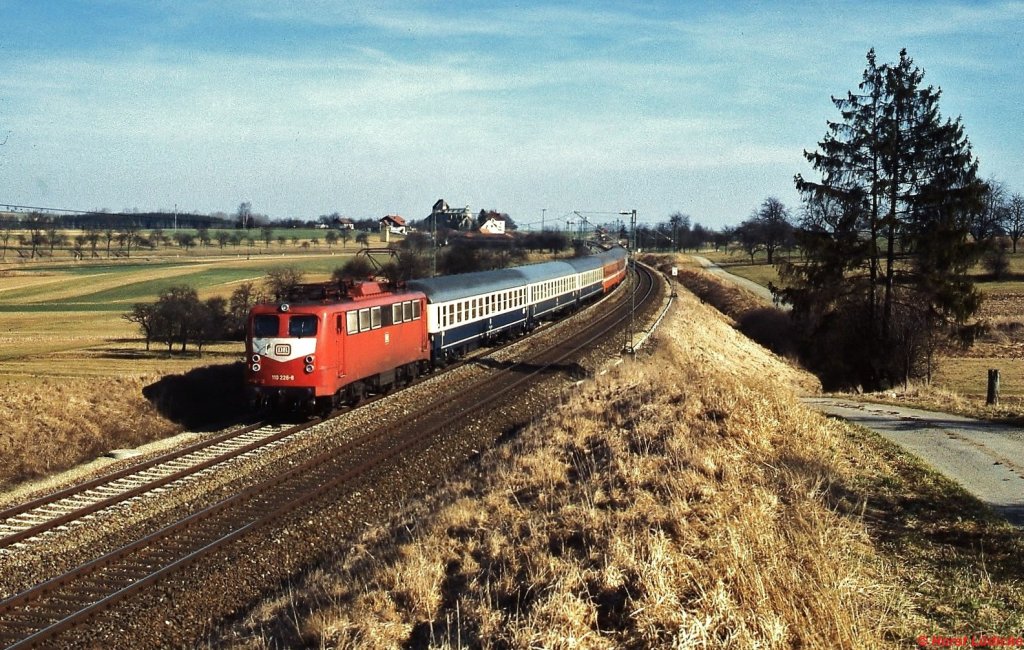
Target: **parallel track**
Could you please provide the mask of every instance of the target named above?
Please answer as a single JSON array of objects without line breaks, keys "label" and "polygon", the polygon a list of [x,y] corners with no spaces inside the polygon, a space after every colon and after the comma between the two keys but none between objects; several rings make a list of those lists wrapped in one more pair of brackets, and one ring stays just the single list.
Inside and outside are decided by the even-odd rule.
[{"label": "parallel track", "polygon": [[138,496],[186,479],[202,471],[279,441],[297,432],[300,428],[255,424],[227,432],[174,451],[8,509],[0,511],[0,551],[25,540],[83,519],[89,515],[122,503]]},{"label": "parallel track", "polygon": [[[445,394],[426,403],[416,412],[396,423],[382,425],[295,464],[262,481],[145,536],[0,602],[0,641],[12,648],[47,646],[55,636],[181,569],[194,563],[257,528],[282,520],[286,515],[396,459],[430,443],[442,432],[459,427],[466,419],[547,372],[586,347],[606,338],[630,318],[630,300],[621,300],[615,309],[590,321],[569,340],[530,353],[527,359],[498,368],[490,375],[461,390],[459,401]],[[638,294],[636,304],[641,307],[656,291],[657,282],[650,271],[638,265],[639,279],[631,283]],[[297,433],[298,427],[274,433],[280,438]],[[173,473],[155,480],[170,486]],[[23,538],[30,533],[22,531],[6,536]]]}]

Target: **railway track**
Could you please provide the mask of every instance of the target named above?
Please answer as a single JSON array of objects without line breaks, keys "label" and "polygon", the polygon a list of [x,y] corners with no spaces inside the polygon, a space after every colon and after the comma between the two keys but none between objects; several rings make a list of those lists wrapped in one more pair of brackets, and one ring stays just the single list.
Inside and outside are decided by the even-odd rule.
[{"label": "railway track", "polygon": [[59,527],[82,521],[89,515],[125,502],[144,494],[187,479],[205,470],[280,441],[298,432],[301,428],[270,425],[260,423],[229,431],[149,460],[10,508],[0,511],[0,558],[5,549],[46,533]]},{"label": "railway track", "polygon": [[[456,432],[470,418],[493,407],[494,402],[562,366],[578,351],[617,332],[630,319],[630,302],[620,294],[617,308],[587,321],[571,339],[530,351],[523,360],[506,362],[481,359],[470,362],[492,370],[483,377],[459,389],[458,400],[445,393],[423,401],[415,412],[354,434],[341,443],[296,456],[268,477],[158,529],[0,601],[0,644],[13,648],[51,645],[56,636],[241,538],[259,528],[279,522],[291,513],[368,475],[373,469],[412,455],[449,432]],[[229,438],[192,451],[183,450],[168,458],[150,460],[142,473],[160,472],[146,481],[124,475],[59,497],[73,505],[67,513],[41,503],[24,504],[12,517],[21,527],[0,539],[0,552],[13,550],[27,538],[43,535],[57,526],[82,525],[85,517],[107,506],[102,503],[118,499],[123,502],[161,488],[173,488],[177,482],[217,466],[215,458],[256,452],[262,441],[273,438],[269,444],[279,444],[319,424],[314,423],[271,431],[260,428],[233,434],[240,441],[250,434],[258,438],[225,450],[214,450],[218,444],[228,444]],[[641,273],[630,285],[638,294],[636,304],[642,307],[658,285],[651,271],[638,267]],[[190,454],[209,454],[205,460],[180,468]],[[77,518],[73,513],[91,511]]]}]

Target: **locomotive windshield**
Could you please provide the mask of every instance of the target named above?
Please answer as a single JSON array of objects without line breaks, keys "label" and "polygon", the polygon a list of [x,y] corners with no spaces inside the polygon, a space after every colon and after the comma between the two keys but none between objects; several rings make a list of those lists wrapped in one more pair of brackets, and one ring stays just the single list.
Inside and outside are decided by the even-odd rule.
[{"label": "locomotive windshield", "polygon": [[278,316],[274,315],[256,315],[253,320],[253,336],[258,338],[275,337],[278,335]]},{"label": "locomotive windshield", "polygon": [[296,337],[315,336],[317,331],[317,324],[318,320],[316,316],[310,315],[293,315],[289,320],[289,335]]}]

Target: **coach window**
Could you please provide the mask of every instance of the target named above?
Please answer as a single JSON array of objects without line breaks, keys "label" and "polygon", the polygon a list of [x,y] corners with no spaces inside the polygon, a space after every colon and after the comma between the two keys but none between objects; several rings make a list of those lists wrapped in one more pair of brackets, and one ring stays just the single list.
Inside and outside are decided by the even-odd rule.
[{"label": "coach window", "polygon": [[279,318],[275,315],[256,315],[253,320],[253,336],[258,338],[269,337],[274,337],[278,336]]},{"label": "coach window", "polygon": [[369,308],[359,309],[359,328],[360,332],[364,332],[370,329],[370,312]]},{"label": "coach window", "polygon": [[316,316],[310,315],[293,315],[289,320],[289,335],[295,337],[315,336],[317,331],[317,324],[318,320]]},{"label": "coach window", "polygon": [[346,320],[347,334],[351,335],[359,332],[359,324],[358,311],[354,310],[346,313]]},{"label": "coach window", "polygon": [[392,323],[397,324],[403,322],[402,303],[396,303],[392,305]]},{"label": "coach window", "polygon": [[370,309],[371,315],[371,329],[379,329],[382,325],[381,307],[377,306]]}]

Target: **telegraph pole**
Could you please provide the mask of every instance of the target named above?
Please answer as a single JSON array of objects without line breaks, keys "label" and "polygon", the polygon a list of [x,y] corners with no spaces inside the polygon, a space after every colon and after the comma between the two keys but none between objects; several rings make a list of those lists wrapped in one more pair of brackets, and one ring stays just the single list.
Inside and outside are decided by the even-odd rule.
[{"label": "telegraph pole", "polygon": [[636,277],[635,262],[636,240],[636,224],[637,212],[634,208],[633,210],[619,212],[622,216],[630,215],[631,217],[628,268],[632,269],[631,306],[629,325],[627,334],[628,338],[624,346],[624,352],[631,354],[635,352],[633,345],[635,330],[636,294]]}]

